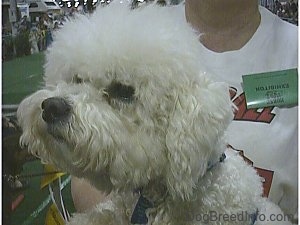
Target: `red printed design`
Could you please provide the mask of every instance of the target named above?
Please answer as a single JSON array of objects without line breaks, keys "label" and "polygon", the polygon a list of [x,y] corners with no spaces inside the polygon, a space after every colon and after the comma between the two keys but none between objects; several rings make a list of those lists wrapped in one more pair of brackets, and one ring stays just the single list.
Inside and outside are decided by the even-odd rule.
[{"label": "red printed design", "polygon": [[260,109],[247,109],[245,94],[246,93],[241,93],[241,94],[237,96],[237,89],[232,87],[230,89],[230,97],[234,104],[236,105],[237,109],[234,113],[234,120],[246,121],[259,122],[267,123],[271,123],[275,116],[275,114],[271,111],[275,108],[273,107],[267,107]]}]

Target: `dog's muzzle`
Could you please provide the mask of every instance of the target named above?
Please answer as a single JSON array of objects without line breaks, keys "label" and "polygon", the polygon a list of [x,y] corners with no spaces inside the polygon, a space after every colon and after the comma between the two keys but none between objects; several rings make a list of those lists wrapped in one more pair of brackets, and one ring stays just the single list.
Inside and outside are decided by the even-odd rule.
[{"label": "dog's muzzle", "polygon": [[61,122],[66,121],[69,117],[71,113],[71,106],[64,98],[56,97],[53,97],[46,99],[42,102],[41,107],[43,111],[42,113],[42,117],[45,122],[49,124],[53,124],[57,122]]}]

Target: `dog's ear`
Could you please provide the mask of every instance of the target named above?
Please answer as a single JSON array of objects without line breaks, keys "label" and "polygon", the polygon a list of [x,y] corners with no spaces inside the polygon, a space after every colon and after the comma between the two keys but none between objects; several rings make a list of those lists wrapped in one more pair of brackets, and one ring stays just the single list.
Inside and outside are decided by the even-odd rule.
[{"label": "dog's ear", "polygon": [[222,142],[225,130],[233,117],[232,105],[229,96],[229,90],[228,86],[222,83],[211,83],[203,86],[194,86],[185,89],[175,97],[174,109],[170,116],[169,126],[167,130],[166,139],[166,144],[168,153],[168,163],[166,175],[166,182],[169,193],[175,198],[190,199],[198,181],[206,172],[208,164],[211,160],[217,159],[225,148]]}]

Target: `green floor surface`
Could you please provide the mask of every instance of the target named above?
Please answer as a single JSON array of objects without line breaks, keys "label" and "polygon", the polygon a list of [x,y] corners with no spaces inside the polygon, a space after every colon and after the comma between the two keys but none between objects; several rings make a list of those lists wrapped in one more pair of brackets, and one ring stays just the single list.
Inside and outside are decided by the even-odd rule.
[{"label": "green floor surface", "polygon": [[[43,66],[45,58],[43,53],[42,53],[32,55],[13,59],[13,60],[2,63],[2,104],[4,105],[19,104],[25,97],[39,89],[43,84]],[[49,196],[49,192],[48,188],[40,189],[40,176],[37,176],[26,179],[29,183],[29,187],[23,191],[15,193],[15,198],[20,194],[24,194],[24,198],[23,200],[12,213],[12,225],[45,225],[45,216],[51,204],[50,203],[42,205]],[[38,159],[31,162],[27,162],[24,166],[22,174],[34,174],[43,172],[43,167]],[[74,207],[70,192],[70,184],[68,184],[63,191],[63,196],[66,206],[70,213],[74,213]],[[40,211],[39,214],[35,212]],[[65,179],[68,176],[64,176]]]},{"label": "green floor surface", "polygon": [[44,57],[44,53],[38,53],[40,54],[35,54],[28,56],[13,59],[13,60],[2,63],[2,104],[18,104],[23,98],[37,90],[42,86],[43,82],[43,77],[42,79],[43,71]]}]

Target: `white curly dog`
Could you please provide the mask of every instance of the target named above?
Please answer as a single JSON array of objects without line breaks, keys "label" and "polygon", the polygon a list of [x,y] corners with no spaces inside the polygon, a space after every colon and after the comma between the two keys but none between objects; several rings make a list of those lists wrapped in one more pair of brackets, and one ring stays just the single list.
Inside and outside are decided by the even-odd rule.
[{"label": "white curly dog", "polygon": [[20,142],[46,163],[50,163],[74,176],[87,178],[98,189],[111,193],[107,201],[99,204],[90,212],[74,215],[69,224],[74,225],[114,225],[137,224],[167,225],[230,224],[247,225],[254,224],[290,224],[285,220],[273,221],[282,213],[279,208],[262,197],[262,187],[261,180],[254,169],[250,166],[236,153],[227,149],[226,153],[225,131],[233,116],[233,107],[229,97],[227,85],[211,81],[198,57],[199,49],[198,34],[170,8],[152,5],[131,11],[125,4],[116,3],[99,9],[90,16],[79,16],[74,20],[69,22],[56,34],[54,43],[46,54],[45,73],[45,87],[23,100],[18,109],[18,118],[23,131]]}]

